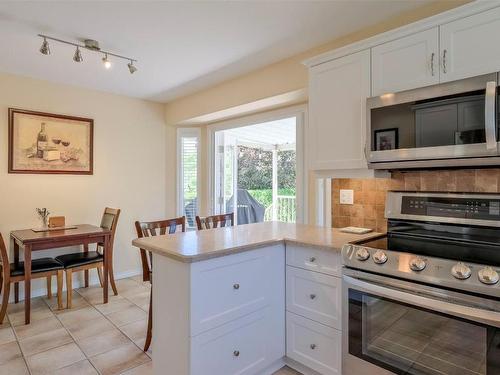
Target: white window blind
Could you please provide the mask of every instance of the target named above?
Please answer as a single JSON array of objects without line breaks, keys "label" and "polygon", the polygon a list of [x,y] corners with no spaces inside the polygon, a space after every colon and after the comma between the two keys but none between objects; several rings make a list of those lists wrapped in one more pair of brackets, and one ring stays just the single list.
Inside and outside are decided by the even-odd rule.
[{"label": "white window blind", "polygon": [[195,218],[198,212],[198,187],[199,183],[198,178],[199,139],[199,135],[186,131],[185,134],[179,133],[179,160],[180,164],[179,173],[179,213],[186,216],[186,220],[188,227],[195,227]]}]

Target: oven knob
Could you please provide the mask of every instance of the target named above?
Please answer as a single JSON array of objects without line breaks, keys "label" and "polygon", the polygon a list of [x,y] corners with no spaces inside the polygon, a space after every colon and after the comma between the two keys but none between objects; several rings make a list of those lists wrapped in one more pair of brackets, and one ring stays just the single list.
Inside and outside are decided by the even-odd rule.
[{"label": "oven knob", "polygon": [[411,259],[409,265],[411,270],[416,271],[422,271],[426,266],[426,261],[420,257],[415,257]]},{"label": "oven knob", "polygon": [[479,279],[482,283],[492,285],[492,284],[496,284],[499,280],[499,274],[491,267],[486,267],[482,269],[481,269],[478,274]]},{"label": "oven knob", "polygon": [[367,249],[363,248],[359,248],[356,252],[356,258],[361,261],[366,261],[370,256],[370,254]]},{"label": "oven knob", "polygon": [[460,262],[453,266],[451,272],[454,277],[458,279],[463,280],[468,279],[471,275],[471,270],[468,266],[461,262]]},{"label": "oven knob", "polygon": [[374,262],[377,264],[383,264],[387,262],[387,256],[384,251],[378,250],[374,253],[373,258]]}]

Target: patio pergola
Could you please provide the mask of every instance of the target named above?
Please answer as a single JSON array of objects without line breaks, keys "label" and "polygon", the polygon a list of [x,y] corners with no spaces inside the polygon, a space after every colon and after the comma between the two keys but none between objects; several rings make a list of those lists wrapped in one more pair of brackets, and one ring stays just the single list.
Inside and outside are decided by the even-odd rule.
[{"label": "patio pergola", "polygon": [[[268,122],[264,123],[225,130],[224,134],[232,138],[234,158],[236,161],[239,154],[239,147],[255,148],[272,152],[272,203],[270,212],[266,212],[266,219],[278,220],[280,206],[285,209],[293,204],[293,215],[295,215],[295,197],[283,197],[279,196],[278,187],[278,151],[296,150],[296,119],[293,117]],[[279,202],[286,200],[289,202]],[[236,170],[238,165],[235,165]]]}]

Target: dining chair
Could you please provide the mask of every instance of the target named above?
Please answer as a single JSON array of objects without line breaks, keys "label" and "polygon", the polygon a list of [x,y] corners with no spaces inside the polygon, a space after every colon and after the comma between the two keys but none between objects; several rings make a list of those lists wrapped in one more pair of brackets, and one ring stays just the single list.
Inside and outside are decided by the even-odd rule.
[{"label": "dining chair", "polygon": [[[2,324],[5,317],[9,300],[10,290],[10,284],[24,281],[24,262],[19,262],[18,265],[9,262],[7,250],[1,232],[0,235],[0,293],[3,292],[0,310],[0,324]],[[57,292],[58,308],[63,309],[62,301],[63,277],[64,268],[62,264],[52,258],[46,257],[32,260],[31,265],[31,279],[46,278],[47,282],[47,297],[52,299],[51,285],[52,277],[57,276]]]},{"label": "dining chair", "polygon": [[[177,218],[150,222],[144,222],[136,221],[135,224],[137,235],[140,238],[168,234],[172,234],[177,232],[180,227],[182,233],[186,231],[186,217],[182,216]],[[140,250],[143,273],[143,282],[149,281],[152,286],[152,254],[141,248]],[[151,285],[150,298],[150,302],[148,316],[147,334],[144,349],[145,353],[149,349],[152,338],[152,287]]]},{"label": "dining chair", "polygon": [[204,217],[196,216],[197,229],[199,230],[210,229],[220,227],[225,227],[234,226],[234,213],[228,213],[224,214],[216,215]]},{"label": "dining chair", "polygon": [[[104,244],[98,243],[95,251],[88,251],[88,245],[84,245],[84,252],[65,254],[54,258],[63,265],[66,275],[67,299],[67,308],[72,308],[72,276],[74,272],[84,271],[85,288],[89,286],[89,270],[93,269],[97,270],[101,286],[103,286],[102,270],[104,263]],[[102,217],[100,227],[111,231],[109,247],[106,251],[106,256],[109,257],[108,262],[109,280],[112,288],[115,295],[119,294],[118,293],[114,278],[113,263],[113,249],[116,230],[117,225],[121,210],[113,208],[106,207]]]}]

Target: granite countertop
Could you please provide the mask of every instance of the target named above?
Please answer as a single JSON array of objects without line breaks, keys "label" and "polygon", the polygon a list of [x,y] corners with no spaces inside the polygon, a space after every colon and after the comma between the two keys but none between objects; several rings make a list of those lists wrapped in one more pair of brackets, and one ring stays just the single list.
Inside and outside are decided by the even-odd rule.
[{"label": "granite countertop", "polygon": [[323,248],[339,252],[344,244],[380,236],[381,233],[373,232],[362,235],[344,233],[337,229],[300,224],[277,222],[260,223],[243,225],[231,227],[189,232],[135,239],[131,243],[137,247],[186,263],[190,263],[250,250],[256,248],[284,242]]}]

